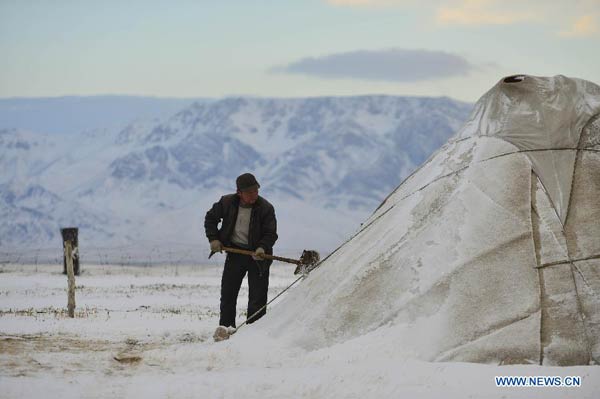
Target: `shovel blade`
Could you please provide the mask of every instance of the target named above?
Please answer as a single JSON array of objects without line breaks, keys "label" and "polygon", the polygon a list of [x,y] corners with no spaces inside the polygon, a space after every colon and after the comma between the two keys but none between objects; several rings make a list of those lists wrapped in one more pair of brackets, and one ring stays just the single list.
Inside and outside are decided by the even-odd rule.
[{"label": "shovel blade", "polygon": [[300,274],[307,275],[311,271],[319,264],[320,260],[320,256],[318,252],[313,250],[304,250],[300,259],[300,264],[295,268],[294,275]]}]

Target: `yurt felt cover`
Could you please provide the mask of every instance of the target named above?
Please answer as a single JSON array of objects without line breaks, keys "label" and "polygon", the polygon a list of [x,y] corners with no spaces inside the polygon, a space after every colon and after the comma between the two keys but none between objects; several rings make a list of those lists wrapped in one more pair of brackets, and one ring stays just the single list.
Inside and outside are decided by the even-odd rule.
[{"label": "yurt felt cover", "polygon": [[501,80],[475,104],[473,113],[463,129],[390,194],[353,237],[335,251],[256,326],[274,337],[310,350],[358,339],[383,354],[392,346],[396,355],[439,361],[465,361],[501,364],[528,363],[551,365],[580,365],[600,362],[600,87],[590,82],[558,76],[546,78],[521,75]]}]

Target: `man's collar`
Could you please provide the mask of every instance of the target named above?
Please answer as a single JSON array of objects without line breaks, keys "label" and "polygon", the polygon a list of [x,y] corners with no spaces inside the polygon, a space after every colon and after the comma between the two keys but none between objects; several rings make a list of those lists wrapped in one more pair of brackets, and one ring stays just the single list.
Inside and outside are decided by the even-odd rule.
[{"label": "man's collar", "polygon": [[[262,197],[259,195],[256,201],[251,207],[254,208],[260,207],[262,203]],[[234,198],[235,204],[237,204],[238,206],[242,206],[242,203],[240,198],[238,194],[236,192],[235,196],[235,200]]]}]

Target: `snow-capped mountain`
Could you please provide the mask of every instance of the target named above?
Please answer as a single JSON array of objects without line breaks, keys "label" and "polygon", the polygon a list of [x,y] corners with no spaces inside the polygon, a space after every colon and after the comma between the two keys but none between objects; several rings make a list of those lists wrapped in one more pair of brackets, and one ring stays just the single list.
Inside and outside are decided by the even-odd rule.
[{"label": "snow-capped mountain", "polygon": [[400,179],[428,157],[432,150],[439,147],[460,125],[466,116],[469,106],[446,99],[379,97],[322,98],[295,100],[228,99],[212,104],[197,104],[177,114],[166,122],[155,127],[139,139],[135,150],[115,160],[110,166],[111,177],[133,181],[160,180],[187,188],[210,188],[220,185],[231,188],[231,180],[244,169],[256,171],[274,192],[292,195],[301,199],[319,199],[330,202],[337,197],[348,196],[359,206],[372,206],[382,199],[382,195],[398,184]]},{"label": "snow-capped mountain", "polygon": [[60,235],[59,227],[75,225],[86,231],[86,235],[95,237],[102,242],[112,238],[113,233],[107,229],[109,218],[103,215],[89,211],[75,201],[64,200],[55,194],[36,184],[21,186],[6,183],[0,185],[0,217],[4,222],[0,227],[0,246],[4,247],[19,246],[31,247],[36,245],[41,246]]},{"label": "snow-capped mountain", "polygon": [[[0,241],[5,245],[42,245],[49,241],[58,242],[60,222],[79,224],[83,241],[93,242],[92,246],[134,242],[138,240],[170,240],[205,245],[202,226],[204,213],[219,196],[234,191],[236,176],[247,171],[253,172],[261,184],[261,193],[275,205],[279,221],[280,239],[278,246],[281,252],[293,252],[305,247],[330,251],[350,235],[383,198],[457,130],[467,118],[471,105],[445,98],[428,98],[381,96],[296,99],[230,98],[212,102],[195,103],[162,122],[136,121],[116,134],[98,129],[76,136],[35,134],[18,130],[5,130],[0,133],[0,165],[3,169],[1,194],[14,199],[9,203],[4,201],[1,208],[12,212],[5,220]],[[21,187],[35,185],[60,201],[82,208],[80,212],[69,211],[60,206],[43,207],[47,218],[46,239],[15,227],[15,223],[36,225],[36,214],[22,211],[24,198],[10,194],[15,184]],[[30,200],[31,210],[37,206]],[[74,217],[66,220],[64,213]]]}]

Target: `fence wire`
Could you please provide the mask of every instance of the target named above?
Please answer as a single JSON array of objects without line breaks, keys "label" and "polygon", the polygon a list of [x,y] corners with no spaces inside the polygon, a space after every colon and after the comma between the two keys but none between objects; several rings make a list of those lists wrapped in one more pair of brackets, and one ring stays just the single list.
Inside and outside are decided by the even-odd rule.
[{"label": "fence wire", "polygon": [[[175,266],[182,265],[213,265],[222,264],[225,258],[224,254],[217,254],[208,260],[210,252],[208,245],[144,241],[140,243],[116,246],[90,246],[80,242],[78,247],[80,265],[91,264],[97,265],[136,266],[169,265]],[[0,265],[62,265],[64,256],[62,244],[50,247],[0,248]],[[299,258],[302,253],[302,249],[290,248],[275,248],[276,254],[284,257]]]}]

